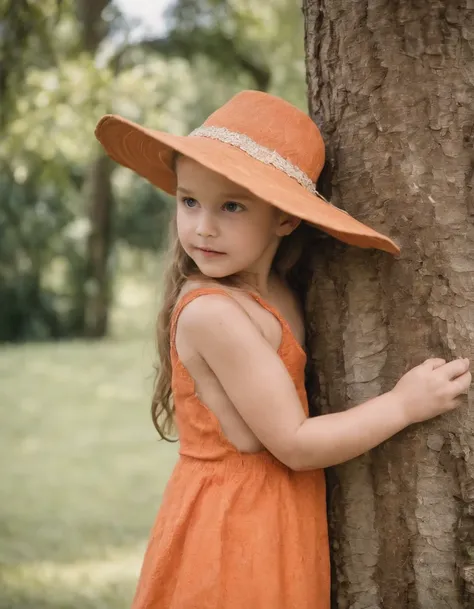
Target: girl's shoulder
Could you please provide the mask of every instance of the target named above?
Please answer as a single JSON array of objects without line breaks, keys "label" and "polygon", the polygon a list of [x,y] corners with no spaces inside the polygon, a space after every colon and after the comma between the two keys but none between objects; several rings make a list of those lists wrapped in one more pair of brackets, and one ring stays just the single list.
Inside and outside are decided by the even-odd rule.
[{"label": "girl's shoulder", "polygon": [[268,306],[262,306],[263,303],[280,312],[283,317],[296,322],[303,317],[301,304],[296,294],[286,282],[276,276],[273,277],[270,285],[271,289],[271,295],[266,298],[260,298],[258,303],[255,298],[256,291],[237,286],[230,285],[205,277],[192,277],[186,280],[181,289],[176,302],[176,306],[186,300],[186,295],[191,292],[202,292],[205,294],[208,289],[210,294],[219,292],[227,294],[241,306],[252,318],[257,313],[257,319],[262,308],[265,310]]},{"label": "girl's shoulder", "polygon": [[[281,340],[282,332],[282,318],[286,320],[292,331],[300,342],[304,343],[304,324],[301,306],[293,290],[284,282],[278,278],[273,278],[271,285],[271,295],[269,299],[255,298],[256,292],[225,284],[206,278],[190,278],[183,285],[177,300],[177,309],[176,313],[180,314],[184,306],[190,300],[185,296],[192,292],[200,292],[203,296],[209,289],[209,294],[224,293],[234,301],[233,306],[238,305],[238,309],[248,317],[270,344],[278,346]],[[228,324],[237,325],[241,315],[235,315],[236,311],[230,302],[225,303],[222,299],[218,306],[224,308]],[[204,318],[208,318],[210,313],[209,302],[198,298],[191,308],[200,318],[200,311],[205,310]],[[212,323],[212,319],[208,319],[208,323]],[[212,311],[217,312],[212,306]]]},{"label": "girl's shoulder", "polygon": [[[174,314],[178,317],[184,307],[191,302],[195,298],[188,298],[188,295],[202,296],[215,294],[220,295],[226,295],[230,297],[239,304],[245,308],[245,298],[249,296],[243,293],[237,288],[233,288],[232,286],[224,285],[217,281],[211,279],[199,278],[190,278],[185,281],[177,297],[174,309]],[[196,298],[197,302],[192,304],[194,309],[202,307],[206,307],[206,302],[203,302],[201,298]]]},{"label": "girl's shoulder", "polygon": [[176,306],[177,306],[186,299],[186,295],[191,292],[202,292],[205,294],[208,290],[210,295],[218,292],[227,294],[235,300],[241,305],[247,301],[252,301],[249,292],[238,287],[221,283],[221,282],[209,278],[191,277],[185,281],[177,297]]},{"label": "girl's shoulder", "polygon": [[230,331],[239,333],[239,328],[243,330],[247,327],[249,318],[257,328],[250,306],[255,304],[251,297],[240,290],[213,280],[190,279],[186,281],[180,290],[171,320],[171,339],[180,345],[181,359],[185,361],[192,359],[196,354],[196,345],[206,342],[208,347],[214,342],[220,343],[221,336],[215,341],[215,331],[218,326],[220,335],[226,334]]}]

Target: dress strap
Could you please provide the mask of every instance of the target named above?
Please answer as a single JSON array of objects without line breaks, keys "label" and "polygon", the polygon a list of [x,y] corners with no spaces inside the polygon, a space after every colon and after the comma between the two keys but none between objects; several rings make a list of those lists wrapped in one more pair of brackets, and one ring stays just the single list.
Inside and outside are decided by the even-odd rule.
[{"label": "dress strap", "polygon": [[255,292],[248,292],[261,306],[273,315],[280,323],[282,330],[282,339],[279,351],[281,353],[284,343],[285,343],[284,338],[285,334],[289,338],[289,342],[293,344],[300,353],[302,355],[307,358],[306,351],[297,339],[285,317],[281,314],[277,308],[272,305],[257,293]]}]

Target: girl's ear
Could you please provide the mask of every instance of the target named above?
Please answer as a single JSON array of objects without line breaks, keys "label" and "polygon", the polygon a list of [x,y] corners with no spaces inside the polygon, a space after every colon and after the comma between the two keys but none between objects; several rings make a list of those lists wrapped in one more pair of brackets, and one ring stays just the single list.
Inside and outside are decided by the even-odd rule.
[{"label": "girl's ear", "polygon": [[298,227],[302,220],[285,212],[281,212],[280,219],[278,227],[278,236],[286,236],[290,234]]}]

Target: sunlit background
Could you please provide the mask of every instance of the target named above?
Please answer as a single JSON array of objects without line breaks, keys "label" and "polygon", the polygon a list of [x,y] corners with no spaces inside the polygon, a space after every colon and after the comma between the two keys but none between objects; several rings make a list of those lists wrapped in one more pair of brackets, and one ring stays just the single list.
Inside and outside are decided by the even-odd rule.
[{"label": "sunlit background", "polygon": [[177,446],[158,441],[149,413],[155,359],[154,325],[160,297],[161,259],[172,200],[103,156],[92,131],[103,113],[117,113],[148,126],[185,135],[211,112],[242,88],[262,89],[282,96],[306,111],[303,16],[295,0],[115,0],[10,0],[0,3],[0,87],[2,92],[0,152],[0,461],[0,609],[129,608],[149,531],[177,453]]}]

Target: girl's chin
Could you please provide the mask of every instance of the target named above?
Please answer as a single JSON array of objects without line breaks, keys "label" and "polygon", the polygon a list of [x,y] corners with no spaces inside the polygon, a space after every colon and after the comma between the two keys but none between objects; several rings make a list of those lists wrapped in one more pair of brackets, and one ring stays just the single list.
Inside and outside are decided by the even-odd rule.
[{"label": "girl's chin", "polygon": [[198,268],[201,274],[207,277],[216,279],[220,279],[230,276],[228,275],[232,274],[224,271],[220,271],[210,268],[206,267],[202,265],[198,265]]},{"label": "girl's chin", "polygon": [[236,273],[238,271],[231,269],[226,265],[219,264],[219,260],[217,259],[206,261],[201,260],[197,260],[194,257],[193,259],[197,267],[202,274],[208,277],[215,278],[215,279],[224,278]]}]

